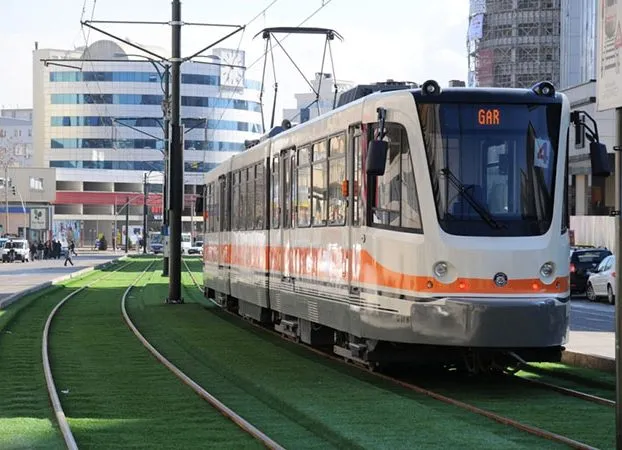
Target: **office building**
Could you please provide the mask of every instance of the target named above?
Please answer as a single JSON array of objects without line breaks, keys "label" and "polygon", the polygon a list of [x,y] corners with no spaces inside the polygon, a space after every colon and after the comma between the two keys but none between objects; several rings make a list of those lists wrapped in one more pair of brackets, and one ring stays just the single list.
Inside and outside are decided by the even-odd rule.
[{"label": "office building", "polygon": [[[164,166],[163,116],[164,104],[164,70],[157,64],[148,60],[149,55],[109,40],[101,40],[76,50],[35,49],[33,53],[33,132],[36,166],[56,168],[57,192],[54,210],[54,229],[79,228],[84,244],[102,234],[110,241],[111,234],[118,234],[126,213],[125,205],[129,202],[130,222],[142,225],[143,182],[147,176],[150,229],[159,229],[162,210],[161,192]],[[200,223],[202,218],[191,218],[193,199],[205,173],[233,154],[244,149],[244,141],[258,137],[261,131],[261,116],[258,102],[260,83],[246,79],[243,70],[224,65],[244,65],[244,52],[216,48],[211,57],[183,63],[181,71],[181,116],[184,127],[185,191],[186,196],[183,223],[184,231],[191,231],[191,222]],[[157,54],[166,55],[165,50],[149,48]],[[76,59],[71,63],[61,59]]]}]

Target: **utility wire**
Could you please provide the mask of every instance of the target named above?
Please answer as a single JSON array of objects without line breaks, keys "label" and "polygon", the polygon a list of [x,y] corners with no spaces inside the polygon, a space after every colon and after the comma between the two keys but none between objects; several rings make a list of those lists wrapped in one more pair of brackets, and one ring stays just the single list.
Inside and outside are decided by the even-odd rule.
[{"label": "utility wire", "polygon": [[[329,4],[330,4],[332,0],[322,0],[321,6],[314,11],[301,22],[297,26],[298,28],[302,26],[317,14]],[[213,133],[215,132],[223,118],[228,108],[235,95],[234,91],[228,99],[228,101],[215,125]],[[262,55],[245,68],[248,70],[254,66],[259,62],[263,60],[264,57],[266,57],[267,53],[272,51],[272,50],[277,44],[273,44],[270,48],[265,50]],[[240,87],[240,83],[244,83],[246,77],[242,77],[242,79],[235,87],[236,91]],[[282,44],[292,33],[288,33],[280,41]],[[261,13],[255,17],[257,18],[262,14]],[[205,160],[205,154],[204,159]]]}]

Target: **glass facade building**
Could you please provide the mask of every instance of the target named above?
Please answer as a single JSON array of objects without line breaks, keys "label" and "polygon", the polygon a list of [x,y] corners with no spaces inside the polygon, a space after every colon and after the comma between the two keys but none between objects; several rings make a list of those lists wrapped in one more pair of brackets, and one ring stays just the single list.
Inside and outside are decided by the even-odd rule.
[{"label": "glass facade building", "polygon": [[596,15],[597,5],[596,0],[573,0],[561,3],[560,70],[560,82],[559,89],[564,89],[584,83],[595,78],[596,70]]},{"label": "glass facade building", "polygon": [[[144,177],[148,174],[149,191],[161,192],[165,162],[163,132],[165,103],[162,67],[110,40],[100,40],[85,48],[72,50],[35,49],[33,56],[33,142],[35,165],[56,168],[58,193],[54,211],[56,221],[75,222],[80,221],[108,235],[104,222],[114,222],[119,214],[125,214],[124,205],[119,205],[118,198],[142,194]],[[227,49],[215,49],[210,64],[188,61],[181,66],[181,117],[184,128],[185,192],[190,199],[197,193],[205,173],[233,154],[244,149],[244,141],[258,138],[261,132],[260,82],[245,78],[235,87],[223,82],[223,66],[219,65],[219,52]],[[130,215],[142,221],[142,208],[130,204]],[[162,215],[162,205],[154,201],[150,211],[154,217]],[[54,64],[55,59],[84,59],[77,62]],[[156,53],[167,54],[162,50],[156,49]],[[186,213],[191,214],[188,203]]]}]

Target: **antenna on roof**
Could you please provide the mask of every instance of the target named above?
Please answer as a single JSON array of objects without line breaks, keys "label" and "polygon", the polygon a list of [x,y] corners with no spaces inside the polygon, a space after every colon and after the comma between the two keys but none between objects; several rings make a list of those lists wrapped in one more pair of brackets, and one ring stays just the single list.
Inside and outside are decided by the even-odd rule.
[{"label": "antenna on roof", "polygon": [[[260,103],[262,119],[262,126],[265,133],[265,124],[263,104],[263,95],[265,83],[265,75],[269,53],[271,58],[274,80],[274,93],[273,106],[270,125],[272,129],[274,125],[278,87],[273,49],[269,42],[273,39],[276,43],[283,51],[303,78],[311,88],[316,97],[305,109],[317,104],[319,114],[321,113],[319,101],[321,87],[322,77],[320,77],[317,89],[309,82],[302,72],[299,67],[283,46],[281,42],[275,35],[284,33],[288,34],[319,34],[325,36],[325,40],[320,73],[323,73],[327,49],[329,53],[332,69],[334,85],[334,91],[333,108],[335,107],[338,88],[336,79],[334,76],[334,63],[331,46],[330,42],[336,37],[343,42],[343,37],[334,30],[325,28],[303,27],[274,27],[262,29],[254,38],[260,35],[266,40],[266,45],[264,55],[264,61],[261,86]],[[290,119],[293,120],[296,116]]]}]

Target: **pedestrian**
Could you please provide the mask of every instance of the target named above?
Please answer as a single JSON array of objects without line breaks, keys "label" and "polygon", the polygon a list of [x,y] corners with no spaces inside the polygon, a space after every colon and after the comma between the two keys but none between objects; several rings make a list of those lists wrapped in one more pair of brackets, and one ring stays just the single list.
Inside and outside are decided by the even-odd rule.
[{"label": "pedestrian", "polygon": [[70,266],[74,266],[74,265],[71,258],[71,251],[67,251],[66,256],[64,263],[64,266],[67,266],[67,262],[68,262],[72,265]]},{"label": "pedestrian", "polygon": [[72,239],[69,244],[68,253],[73,253],[74,256],[78,256],[75,250],[75,243]]}]

